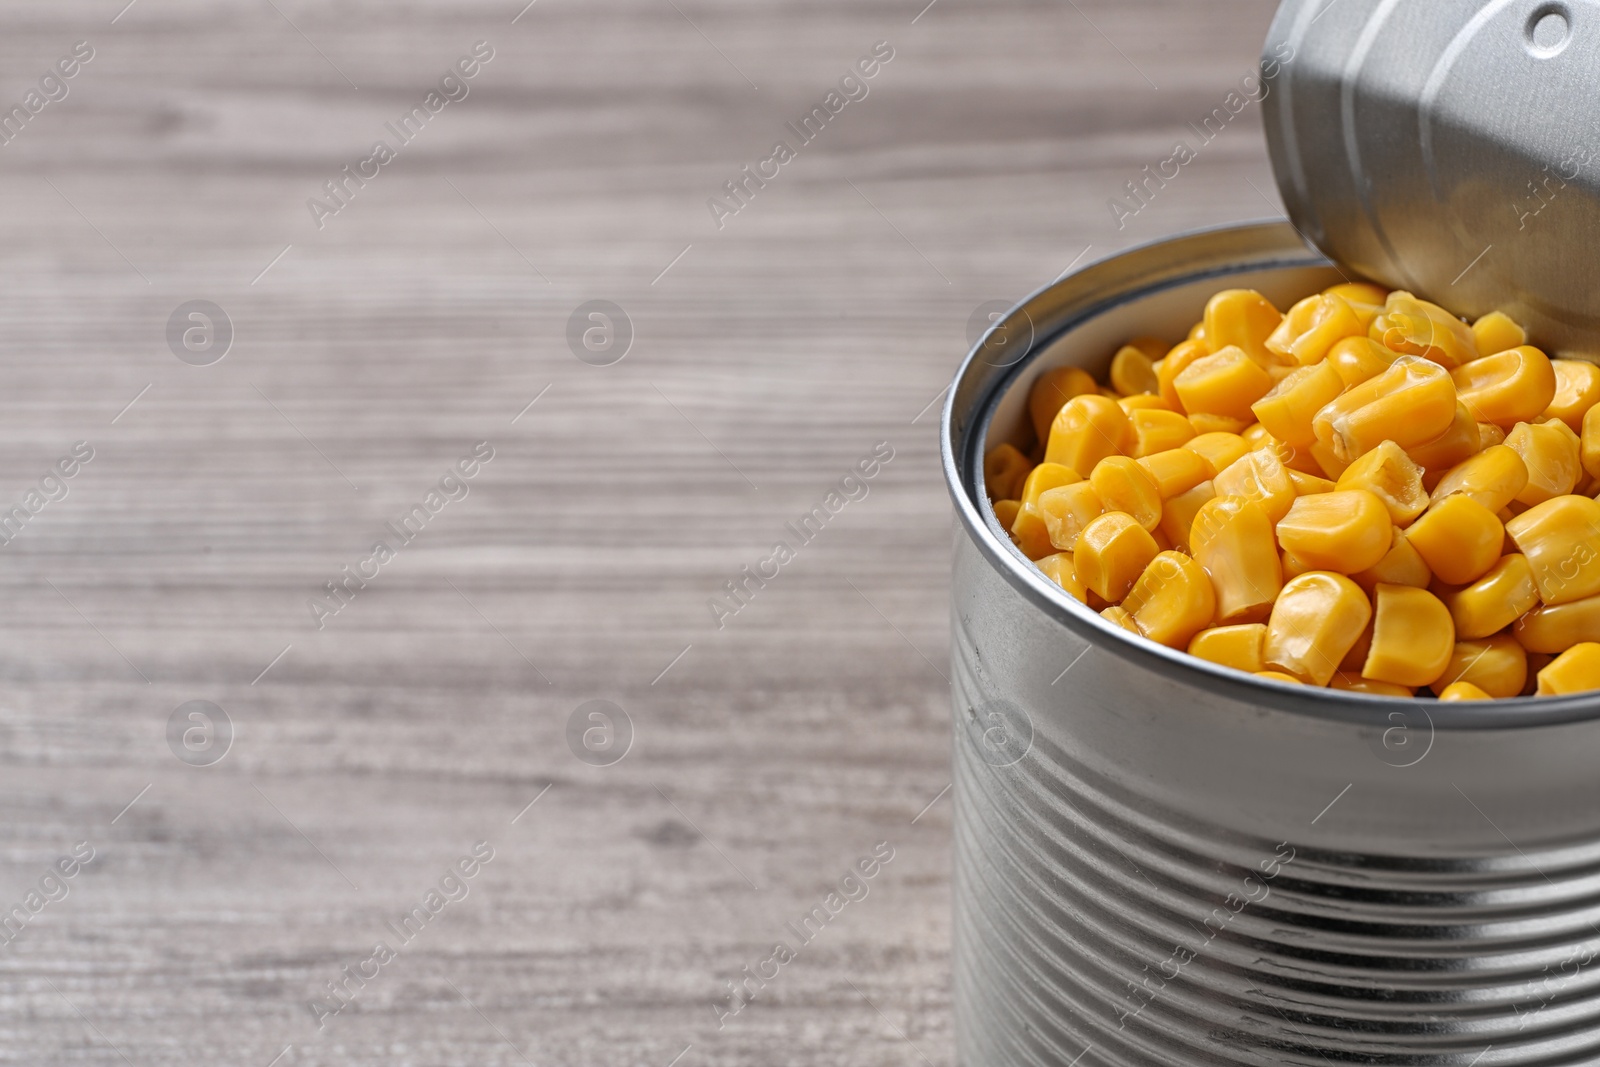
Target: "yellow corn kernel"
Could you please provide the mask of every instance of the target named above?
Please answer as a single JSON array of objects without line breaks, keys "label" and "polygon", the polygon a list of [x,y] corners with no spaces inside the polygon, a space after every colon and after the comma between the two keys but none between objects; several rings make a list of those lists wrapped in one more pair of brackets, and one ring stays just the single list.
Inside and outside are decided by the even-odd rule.
[{"label": "yellow corn kernel", "polygon": [[1240,347],[1231,345],[1211,355],[1194,360],[1174,380],[1174,387],[1186,413],[1202,412],[1246,419],[1252,415],[1251,406],[1272,388],[1274,383],[1270,375]]},{"label": "yellow corn kernel", "polygon": [[1423,470],[1393,442],[1385,441],[1353,462],[1340,476],[1336,484],[1338,490],[1364,490],[1377,497],[1384,507],[1393,525],[1406,526],[1428,507],[1429,498],[1422,481]]},{"label": "yellow corn kernel", "polygon": [[1279,382],[1264,396],[1252,405],[1251,410],[1262,426],[1274,437],[1296,447],[1307,447],[1317,439],[1311,425],[1316,413],[1339,396],[1346,387],[1333,367],[1324,362],[1313,366],[1297,368]]},{"label": "yellow corn kernel", "polygon": [[1521,346],[1527,342],[1527,335],[1524,329],[1502,312],[1494,311],[1476,320],[1471,328],[1476,348],[1483,355],[1490,355]]},{"label": "yellow corn kernel", "polygon": [[1047,490],[1083,481],[1082,477],[1073,469],[1060,464],[1046,462],[1040,464],[1031,471],[1023,484],[1020,499],[1024,505],[1032,504],[1037,505],[1039,497]]},{"label": "yellow corn kernel", "polygon": [[1454,494],[1443,499],[1406,530],[1406,537],[1439,581],[1452,585],[1464,585],[1482,578],[1501,558],[1505,530],[1497,515],[1466,495]]},{"label": "yellow corn kernel", "polygon": [[1376,587],[1372,645],[1361,673],[1365,678],[1413,687],[1429,686],[1444,674],[1455,646],[1454,626],[1449,611],[1438,598],[1426,590],[1405,586],[1381,584]]},{"label": "yellow corn kernel", "polygon": [[1263,652],[1267,628],[1265,624],[1255,623],[1210,628],[1200,631],[1191,640],[1187,648],[1189,655],[1214,663],[1250,673],[1264,671]]},{"label": "yellow corn kernel", "polygon": [[1154,482],[1163,501],[1185,492],[1210,479],[1214,473],[1208,461],[1196,452],[1181,447],[1177,447],[1139,458],[1136,462]]},{"label": "yellow corn kernel", "polygon": [[1537,673],[1537,696],[1557,696],[1600,689],[1600,643],[1583,642],[1568,649]]},{"label": "yellow corn kernel", "polygon": [[1097,393],[1101,396],[1116,401],[1120,402],[1123,398],[1116,389],[1108,385],[1097,386]]},{"label": "yellow corn kernel", "polygon": [[1440,365],[1412,356],[1403,356],[1375,377],[1351,388],[1318,412],[1312,423],[1318,442],[1330,448],[1339,459],[1349,462],[1389,439],[1404,449],[1424,444],[1450,429],[1457,407],[1454,384]]},{"label": "yellow corn kernel", "polygon": [[1549,358],[1538,348],[1524,345],[1474,360],[1456,368],[1450,375],[1456,387],[1458,401],[1467,405],[1476,422],[1488,422],[1505,425],[1532,420],[1549,407],[1556,393],[1556,373]]},{"label": "yellow corn kernel", "polygon": [[1518,423],[1508,434],[1505,444],[1519,454],[1528,470],[1528,482],[1513,500],[1530,507],[1571,493],[1583,471],[1581,460],[1581,441],[1564,422],[1555,421],[1540,424]]},{"label": "yellow corn kernel", "polygon": [[1443,688],[1438,695],[1438,701],[1462,701],[1485,700],[1493,699],[1486,691],[1469,682],[1455,682]]},{"label": "yellow corn kernel", "polygon": [[1010,529],[1014,543],[1031,560],[1036,561],[1057,551],[1051,540],[1048,525],[1041,510],[1037,505],[1022,503]]},{"label": "yellow corn kernel", "polygon": [[1310,475],[1322,481],[1323,469],[1309,448],[1296,448],[1274,438],[1269,438],[1269,446],[1285,468],[1291,472],[1291,476],[1295,473]]},{"label": "yellow corn kernel", "polygon": [[1276,525],[1276,535],[1281,548],[1295,558],[1300,571],[1329,571],[1341,574],[1353,574],[1376,566],[1392,549],[1393,527],[1383,504],[1374,493],[1363,490],[1342,490],[1313,496],[1296,497],[1285,515]]},{"label": "yellow corn kernel", "polygon": [[1163,552],[1175,550],[1173,546],[1158,524],[1154,530],[1150,531],[1159,551]]},{"label": "yellow corn kernel", "polygon": [[1510,635],[1500,634],[1488,638],[1458,641],[1440,681],[1450,684],[1465,682],[1475,685],[1496,699],[1515,697],[1524,689],[1528,673],[1528,655],[1520,644]]},{"label": "yellow corn kernel", "polygon": [[1145,410],[1170,411],[1172,410],[1160,396],[1147,394],[1136,394],[1131,396],[1121,396],[1117,401],[1120,407],[1131,417],[1134,411]]},{"label": "yellow corn kernel", "polygon": [[1414,688],[1364,678],[1356,673],[1341,672],[1334,675],[1330,683],[1330,688],[1343,691],[1364,693],[1375,695],[1398,697],[1412,697],[1416,694]]},{"label": "yellow corn kernel", "polygon": [[1337,487],[1335,482],[1314,474],[1306,473],[1291,469],[1289,476],[1298,496],[1305,496],[1335,491]]},{"label": "yellow corn kernel", "polygon": [[1265,347],[1285,362],[1307,366],[1321,362],[1333,344],[1346,337],[1365,336],[1368,326],[1341,296],[1325,293],[1303,299],[1295,304],[1265,342]]},{"label": "yellow corn kernel", "polygon": [[1594,477],[1600,477],[1600,405],[1585,414],[1582,425],[1580,445],[1580,459],[1585,472]]},{"label": "yellow corn kernel", "polygon": [[1089,481],[1081,481],[1047,490],[1041,494],[1036,506],[1044,521],[1050,541],[1054,548],[1061,551],[1074,551],[1083,529],[1091,522],[1105,513],[1106,507]]},{"label": "yellow corn kernel", "polygon": [[1195,452],[1207,460],[1215,471],[1222,471],[1252,450],[1240,434],[1223,432],[1201,433],[1185,443],[1181,447]]},{"label": "yellow corn kernel", "polygon": [[1267,341],[1282,322],[1283,314],[1260,294],[1252,290],[1235,289],[1219,292],[1207,302],[1203,323],[1205,340],[1212,352],[1220,352],[1230,346],[1238,346],[1252,361],[1263,367],[1279,362],[1267,347]]},{"label": "yellow corn kernel", "polygon": [[1281,564],[1273,534],[1272,521],[1258,502],[1237,497],[1219,496],[1201,506],[1194,518],[1188,538],[1194,558],[1209,574],[1217,595],[1217,622],[1227,624],[1264,621],[1282,586]]},{"label": "yellow corn kernel", "polygon": [[1248,448],[1252,451],[1271,447],[1274,439],[1268,430],[1258,422],[1250,425],[1240,432],[1240,436]]},{"label": "yellow corn kernel", "polygon": [[1198,436],[1216,433],[1223,433],[1231,435],[1239,435],[1249,424],[1244,420],[1232,418],[1226,416],[1204,413],[1190,413],[1188,417]]},{"label": "yellow corn kernel", "polygon": [[1134,618],[1127,610],[1117,605],[1112,605],[1100,610],[1101,616],[1121,628],[1135,634],[1142,635]]},{"label": "yellow corn kernel", "polygon": [[1193,522],[1201,508],[1216,497],[1213,484],[1209,479],[1166,500],[1159,529],[1173,548],[1180,551],[1190,551]]},{"label": "yellow corn kernel", "polygon": [[1489,423],[1478,423],[1480,448],[1487,448],[1504,443],[1506,436],[1505,429],[1495,424]]},{"label": "yellow corn kernel", "polygon": [[1490,511],[1497,513],[1504,508],[1522,492],[1528,482],[1528,470],[1520,455],[1514,450],[1504,445],[1491,445],[1469,459],[1449,469],[1435,486],[1431,498],[1434,504],[1455,493],[1469,497]]},{"label": "yellow corn kernel", "polygon": [[1366,594],[1346,576],[1315,570],[1290,580],[1283,588],[1271,610],[1263,657],[1267,668],[1282,671],[1320,686],[1326,686],[1338,670],[1338,665],[1363,632],[1373,615]]},{"label": "yellow corn kernel", "polygon": [[1122,512],[1130,515],[1148,531],[1154,530],[1160,521],[1163,508],[1163,500],[1157,485],[1149,475],[1135,460],[1124,457],[1110,457],[1098,463],[1088,480],[1108,512]]},{"label": "yellow corn kernel", "polygon": [[1406,454],[1426,472],[1442,472],[1466,460],[1482,448],[1478,426],[1466,405],[1457,402],[1456,415],[1451,425],[1443,434],[1424,444],[1406,450]]},{"label": "yellow corn kernel", "polygon": [[1131,339],[1128,344],[1144,353],[1151,361],[1158,361],[1172,348],[1172,343],[1161,338],[1148,335],[1144,335]]},{"label": "yellow corn kernel", "polygon": [[1523,615],[1514,625],[1513,634],[1517,642],[1528,651],[1547,654],[1558,653],[1575,644],[1587,641],[1600,641],[1600,594],[1556,605],[1541,605]]},{"label": "yellow corn kernel", "polygon": [[1511,625],[1538,605],[1539,599],[1531,568],[1525,557],[1519,554],[1510,554],[1505,556],[1480,579],[1442,598],[1450,610],[1459,640],[1487,637]]},{"label": "yellow corn kernel", "polygon": [[1168,410],[1145,409],[1132,411],[1129,417],[1134,439],[1133,456],[1142,457],[1177,448],[1195,436],[1193,427],[1184,415]]},{"label": "yellow corn kernel", "polygon": [[1287,684],[1298,685],[1306,684],[1292,675],[1280,671],[1264,670],[1253,673],[1255,677]]},{"label": "yellow corn kernel", "polygon": [[1036,566],[1048,577],[1059,585],[1077,600],[1082,601],[1086,599],[1084,588],[1077,578],[1072,554],[1067,552],[1057,552],[1035,561]]},{"label": "yellow corn kernel", "polygon": [[1021,506],[1021,502],[1017,500],[999,500],[993,502],[992,506],[997,521],[1001,528],[1008,532],[1015,521],[1018,512]]},{"label": "yellow corn kernel", "polygon": [[1208,576],[1189,556],[1173,551],[1163,551],[1147,566],[1121,605],[1130,612],[1144,636],[1160,644],[1175,648],[1185,648],[1194,635],[1211,623],[1215,609],[1215,594]]},{"label": "yellow corn kernel", "polygon": [[1110,365],[1109,378],[1112,387],[1125,396],[1144,394],[1155,394],[1159,392],[1159,382],[1153,366],[1153,358],[1136,346],[1126,344],[1116,352]]},{"label": "yellow corn kernel", "polygon": [[1349,466],[1349,461],[1336,456],[1331,446],[1326,445],[1319,441],[1308,447],[1311,454],[1321,468],[1324,475],[1328,478],[1336,481]]},{"label": "yellow corn kernel", "polygon": [[1330,349],[1325,361],[1338,374],[1346,388],[1353,387],[1374,377],[1388,368],[1398,358],[1397,354],[1377,342],[1365,337],[1342,339]]},{"label": "yellow corn kernel", "polygon": [[1433,581],[1433,575],[1425,562],[1399,526],[1391,527],[1391,547],[1375,566],[1350,575],[1370,596],[1378,584],[1403,585],[1426,589]]},{"label": "yellow corn kernel", "polygon": [[1217,474],[1213,479],[1214,490],[1219,497],[1232,496],[1253,500],[1260,503],[1271,522],[1276,523],[1282,519],[1296,500],[1297,493],[1286,469],[1273,451],[1262,449],[1248,453]]},{"label": "yellow corn kernel", "polygon": [[1187,333],[1186,339],[1204,341],[1205,339],[1203,319],[1194,324]]},{"label": "yellow corn kernel", "polygon": [[1085,394],[1075,397],[1062,407],[1051,425],[1045,460],[1070,467],[1086,477],[1099,461],[1110,456],[1122,454],[1125,445],[1131,443],[1132,432],[1128,416],[1115,401],[1096,395]]},{"label": "yellow corn kernel", "polygon": [[1032,385],[1029,395],[1030,418],[1040,442],[1047,442],[1052,424],[1056,416],[1064,405],[1076,396],[1095,393],[1099,387],[1092,375],[1079,367],[1063,367],[1043,373]]},{"label": "yellow corn kernel", "polygon": [[1478,353],[1471,329],[1443,308],[1416,298],[1410,293],[1398,291],[1389,294],[1383,311],[1373,320],[1368,336],[1395,352],[1425,358],[1449,370],[1477,358]]},{"label": "yellow corn kernel", "polygon": [[1388,290],[1376,285],[1365,283],[1346,282],[1334,285],[1323,291],[1325,295],[1337,296],[1346,301],[1362,321],[1364,330],[1370,327],[1371,321],[1382,311],[1387,300]]},{"label": "yellow corn kernel", "polygon": [[1033,466],[1027,457],[1009,443],[1003,443],[988,451],[985,457],[984,464],[985,487],[991,499],[1019,499],[1022,487]]},{"label": "yellow corn kernel", "polygon": [[1576,432],[1581,433],[1585,414],[1600,401],[1600,367],[1585,360],[1557,358],[1551,361],[1556,383],[1554,397],[1542,414],[1543,418],[1558,418]]},{"label": "yellow corn kernel", "polygon": [[1290,551],[1285,550],[1280,553],[1280,559],[1283,577],[1286,582],[1301,575],[1318,569],[1296,556]]},{"label": "yellow corn kernel", "polygon": [[1174,410],[1186,411],[1175,386],[1176,377],[1195,361],[1210,355],[1210,350],[1202,340],[1191,339],[1180,343],[1167,353],[1157,371],[1158,389],[1161,396]]},{"label": "yellow corn kernel", "polygon": [[1080,536],[1074,553],[1075,573],[1085,587],[1113,604],[1122,601],[1145,569],[1160,551],[1147,529],[1129,514],[1117,512],[1107,512],[1089,523]]}]

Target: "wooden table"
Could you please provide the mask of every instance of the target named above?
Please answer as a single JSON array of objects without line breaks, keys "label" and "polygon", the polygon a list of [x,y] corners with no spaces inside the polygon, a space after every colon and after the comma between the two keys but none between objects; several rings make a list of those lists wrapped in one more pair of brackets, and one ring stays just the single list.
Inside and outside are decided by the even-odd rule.
[{"label": "wooden table", "polygon": [[[0,151],[6,234],[0,353],[0,507],[41,505],[5,548],[0,903],[24,908],[0,960],[0,1062],[36,1065],[631,1065],[951,1063],[946,577],[952,526],[936,455],[937,403],[984,302],[1021,296],[1079,263],[1186,228],[1279,213],[1254,104],[1119,229],[1108,201],[1223,100],[1253,65],[1271,2],[1021,2],[738,3],[709,0],[415,0],[406,4],[249,0],[28,0],[4,12],[0,99],[9,108],[83,40],[94,52]],[[881,441],[894,459],[720,629],[710,601]],[[635,735],[625,758],[606,767],[580,762],[566,740],[574,710],[596,698],[624,708]],[[234,734],[223,759],[194,767],[167,738],[176,708],[198,699],[223,708]],[[635,334],[624,359],[574,358],[568,320],[591,299],[621,306]],[[789,931],[880,843],[894,856],[809,943]],[[806,144],[790,132],[880,40],[894,55]],[[781,139],[796,151],[721,227],[707,201]],[[235,335],[223,359],[200,321],[185,363],[168,343],[168,318],[195,299],[220,306]],[[431,918],[408,942],[392,930],[481,840],[494,852]],[[779,938],[801,946],[744,1010],[719,1020],[730,981],[764,965]],[[383,539],[395,553],[334,612],[307,605]],[[479,40],[494,50],[457,99],[428,112],[427,92]],[[457,498],[428,513],[428,491],[480,440],[494,451]],[[368,160],[379,137],[398,149],[332,211],[323,184]],[[195,763],[215,758],[222,734],[182,712]],[[94,452],[73,476],[28,496],[80,440]],[[386,528],[420,504],[429,522],[406,544]],[[68,879],[50,873],[82,841],[95,857]],[[384,126],[423,106],[409,143]]]}]

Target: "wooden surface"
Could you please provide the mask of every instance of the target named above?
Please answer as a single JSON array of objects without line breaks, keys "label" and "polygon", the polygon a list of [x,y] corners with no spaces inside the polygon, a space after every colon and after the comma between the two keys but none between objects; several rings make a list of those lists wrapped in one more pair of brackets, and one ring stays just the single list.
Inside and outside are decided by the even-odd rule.
[{"label": "wooden surface", "polygon": [[[95,456],[0,554],[7,610],[0,656],[0,900],[8,909],[81,840],[96,857],[0,951],[0,1062],[36,1065],[634,1065],[951,1063],[947,637],[948,507],[937,464],[935,399],[956,366],[974,308],[1045,285],[1071,264],[1191,227],[1279,213],[1253,105],[1122,230],[1106,202],[1222,100],[1254,62],[1271,1],[937,3],[566,0],[477,1],[136,0],[28,0],[0,14],[0,100],[10,105],[80,39],[96,56],[0,153],[5,236],[0,306],[0,506],[9,509],[80,439]],[[321,231],[305,203],[480,39],[496,58]],[[480,439],[496,458],[321,631],[306,603]],[[896,458],[721,631],[707,601],[881,440]],[[721,231],[705,204],[882,39],[895,59]],[[481,839],[495,859],[321,1031],[309,1007]],[[744,1010],[719,1029],[712,1005],[880,841],[895,858]],[[213,366],[186,366],[167,349],[167,317],[192,298],[217,302],[237,330],[232,350]],[[567,349],[567,317],[590,298],[624,306],[638,336],[620,364],[590,367]],[[599,697],[627,710],[637,737],[621,763],[586,766],[564,739],[572,710]],[[237,735],[220,763],[191,768],[167,747],[168,716],[196,698],[225,708]]]}]

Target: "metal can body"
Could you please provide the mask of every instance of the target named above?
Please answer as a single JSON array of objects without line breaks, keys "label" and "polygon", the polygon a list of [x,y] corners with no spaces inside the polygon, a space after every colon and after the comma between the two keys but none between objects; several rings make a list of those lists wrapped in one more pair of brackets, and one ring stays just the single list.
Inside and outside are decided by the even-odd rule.
[{"label": "metal can body", "polygon": [[983,501],[980,460],[986,446],[1025,431],[1021,397],[1037,372],[1072,362],[1100,373],[1116,343],[1132,335],[1177,331],[1196,319],[1209,293],[1241,283],[1283,301],[1340,277],[1279,223],[1181,237],[1092,266],[1029,299],[998,330],[1026,328],[1042,342],[1015,366],[989,357],[1005,347],[990,335],[965,364],[947,403],[943,432],[947,476],[962,524],[955,552],[952,613],[955,750],[955,988],[959,1061],[969,1067],[1296,1064],[1571,1065],[1600,1063],[1600,709],[1590,698],[1499,702],[1475,708],[1270,686],[1131,637],[1065,595],[1008,544]]}]

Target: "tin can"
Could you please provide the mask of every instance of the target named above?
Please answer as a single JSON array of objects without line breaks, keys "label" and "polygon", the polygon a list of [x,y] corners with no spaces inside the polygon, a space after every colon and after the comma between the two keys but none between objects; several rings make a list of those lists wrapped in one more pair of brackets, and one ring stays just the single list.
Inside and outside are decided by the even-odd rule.
[{"label": "tin can", "polygon": [[[1590,697],[1445,704],[1268,684],[1142,640],[1108,623],[1044,577],[1009,542],[984,498],[982,454],[1003,439],[1027,446],[1027,387],[1041,371],[1072,363],[1101,374],[1114,347],[1135,334],[1181,336],[1216,289],[1248,286],[1283,304],[1341,278],[1289,225],[1275,222],[1197,233],[1135,250],[1091,266],[1027,299],[978,344],[957,376],[942,419],[943,464],[959,518],[953,581],[955,876],[954,958],[958,1061],[971,1067],[1374,1064],[1549,1067],[1600,1062],[1600,703]],[[1036,338],[1019,359],[1010,338]]]},{"label": "tin can", "polygon": [[1600,60],[1600,4],[1578,0],[1284,0],[1274,22],[1262,57],[1280,69],[1262,103],[1264,126],[1282,198],[1300,231],[1337,262],[1388,285],[1418,293],[1471,318],[1497,309],[1507,312],[1545,345],[1600,358],[1600,289],[1588,264],[1600,248],[1600,112],[1593,87]]}]

